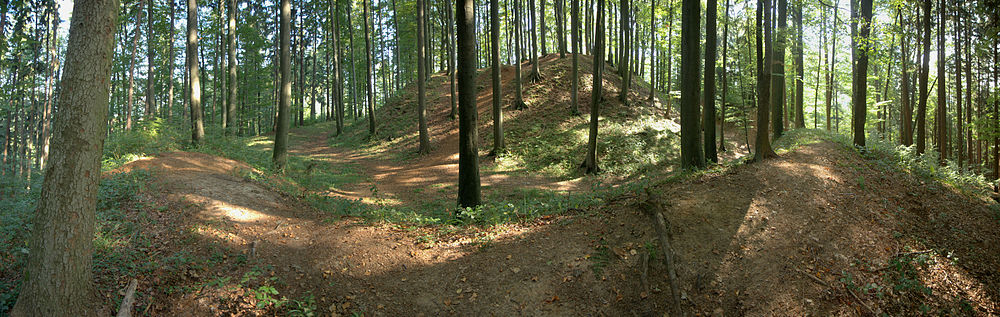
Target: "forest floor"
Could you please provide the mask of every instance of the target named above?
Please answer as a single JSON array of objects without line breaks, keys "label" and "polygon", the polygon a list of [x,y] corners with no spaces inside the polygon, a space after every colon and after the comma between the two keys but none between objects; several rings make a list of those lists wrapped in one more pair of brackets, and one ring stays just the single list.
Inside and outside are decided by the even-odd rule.
[{"label": "forest floor", "polygon": [[[147,292],[138,305],[153,314],[234,315],[296,314],[307,310],[326,315],[661,315],[668,310],[670,292],[654,233],[635,195],[626,194],[595,207],[561,216],[545,216],[528,223],[458,230],[451,234],[429,235],[430,229],[389,223],[370,223],[354,217],[332,217],[239,176],[247,164],[203,154],[179,152],[130,163],[124,170],[153,169],[163,212],[152,213],[162,230],[152,229],[155,250],[206,260],[177,261],[142,279],[140,286]],[[863,159],[854,150],[826,140],[815,140],[785,153],[781,158],[653,185],[654,199],[662,203],[671,230],[684,311],[703,316],[746,315],[894,315],[927,312],[968,315],[1000,315],[1000,242],[1000,227],[988,203],[941,184],[921,180]],[[375,160],[364,163],[383,184],[393,179],[392,172],[406,168]],[[334,159],[344,154],[317,144],[305,143],[295,150],[327,153]],[[643,254],[653,259],[644,267]]]}]

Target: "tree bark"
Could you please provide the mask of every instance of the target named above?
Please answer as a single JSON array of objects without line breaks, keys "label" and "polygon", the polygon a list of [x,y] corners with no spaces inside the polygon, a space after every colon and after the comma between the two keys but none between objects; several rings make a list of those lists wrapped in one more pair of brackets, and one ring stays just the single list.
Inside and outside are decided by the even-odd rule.
[{"label": "tree bark", "polygon": [[459,110],[459,167],[458,202],[462,208],[473,208],[481,204],[481,197],[478,161],[477,133],[476,78],[476,57],[474,0],[458,0],[456,4],[456,12],[458,59],[457,67],[458,75]]},{"label": "tree bark", "polygon": [[280,74],[280,85],[277,120],[272,161],[276,170],[283,171],[287,161],[287,154],[288,132],[290,124],[290,102],[292,97],[291,76],[290,31],[291,27],[291,7],[290,0],[281,0],[280,5],[280,20],[279,24],[280,50],[279,64]]},{"label": "tree bark", "polygon": [[502,94],[501,77],[500,46],[500,31],[499,0],[490,0],[490,41],[491,39],[490,55],[492,66],[492,71],[491,75],[492,87],[491,95],[492,99],[493,125],[493,146],[492,155],[497,156],[503,153],[504,147],[503,117],[501,103]]},{"label": "tree bark", "polygon": [[605,0],[597,0],[595,36],[593,63],[593,86],[591,100],[590,118],[587,153],[582,167],[585,168],[585,173],[590,174],[595,174],[600,172],[596,153],[598,133],[598,125],[600,105],[603,101],[602,94],[603,90],[602,86],[604,62],[605,18]]},{"label": "tree bark", "polygon": [[771,65],[773,54],[771,45],[772,41],[771,19],[772,15],[771,10],[771,0],[758,0],[757,26],[760,33],[757,37],[757,61],[758,77],[757,81],[758,95],[757,120],[757,129],[754,156],[754,161],[759,162],[769,158],[777,157],[777,154],[772,149],[768,133],[770,105],[771,101],[770,91],[771,81],[768,75],[768,65]]},{"label": "tree bark", "polygon": [[794,10],[794,22],[796,29],[796,45],[794,51],[796,68],[795,87],[795,106],[794,110],[795,118],[795,128],[805,128],[804,113],[804,58],[803,51],[804,47],[803,34],[803,8],[804,4],[803,0],[797,0]]},{"label": "tree bark", "polygon": [[[418,81],[417,79],[418,95],[417,111],[418,117],[419,145],[418,154],[426,154],[430,152],[430,148],[426,115],[426,89],[427,71],[425,63],[418,63]],[[416,7],[417,31],[417,59],[423,61],[427,56],[426,48],[425,44],[426,32],[425,0],[416,0]]]},{"label": "tree bark", "polygon": [[945,67],[945,27],[946,23],[945,18],[944,1],[940,0],[938,4],[938,18],[937,47],[937,104],[935,118],[935,123],[937,135],[936,149],[939,153],[943,163],[949,156],[946,92],[947,91]]},{"label": "tree bark", "polygon": [[917,112],[917,154],[924,154],[926,147],[926,113],[929,94],[928,84],[929,70],[929,64],[931,17],[931,0],[924,0],[924,17],[923,26],[924,30],[923,43],[923,55],[922,66],[920,70],[919,87],[919,91],[920,97]]},{"label": "tree bark", "polygon": [[785,53],[787,38],[787,0],[777,0],[777,35],[773,43],[775,47],[771,50],[773,55],[773,62],[768,65],[772,65],[771,83],[772,127],[773,139],[777,139],[783,135],[785,123],[784,119],[786,99],[785,60]]},{"label": "tree bark", "polygon": [[706,20],[705,25],[706,33],[705,38],[704,95],[703,99],[704,103],[703,125],[704,135],[704,149],[706,159],[714,163],[718,163],[718,157],[715,145],[716,139],[716,83],[717,37],[717,12],[718,7],[717,0],[707,0],[706,9]]},{"label": "tree bark", "polygon": [[682,0],[682,11],[681,38],[680,89],[681,93],[680,101],[681,151],[681,166],[685,169],[697,169],[705,166],[705,160],[701,135],[699,97],[701,90],[699,80],[701,76],[699,69],[700,27],[701,9],[699,0]]},{"label": "tree bark", "polygon": [[579,21],[580,15],[579,0],[571,0],[571,36],[572,56],[571,101],[571,113],[574,115],[580,114],[579,99],[578,100],[579,88],[579,57],[581,48],[580,19]]},{"label": "tree bark", "polygon": [[11,312],[11,316],[98,316],[92,274],[93,241],[96,217],[96,205],[101,169],[100,164],[106,131],[114,39],[119,5],[117,0],[76,1],[72,17],[58,104],[60,113],[56,116],[50,166],[46,171],[28,245],[30,251],[26,258],[25,275],[19,297]]},{"label": "tree bark", "polygon": [[370,6],[368,0],[363,0],[362,4],[364,8],[364,30],[366,45],[365,44],[366,58],[366,79],[367,101],[367,107],[369,126],[369,138],[374,140],[376,133],[375,105],[374,86],[373,78],[375,75],[375,70],[372,53],[372,39],[371,28],[373,24],[371,22]]},{"label": "tree bark", "polygon": [[225,113],[229,126],[226,128],[225,135],[234,135],[234,130],[239,124],[235,119],[237,99],[237,89],[236,44],[236,13],[237,7],[236,0],[228,0],[228,63],[228,101]]},{"label": "tree bark", "polygon": [[[901,32],[900,37],[901,51],[902,55],[901,62],[902,63],[901,70],[901,114],[900,116],[901,120],[900,145],[909,146],[913,145],[913,129],[912,125],[913,121],[913,110],[910,101],[910,96],[909,67],[908,63],[910,59],[909,51],[907,50],[908,38],[905,34],[905,32]],[[900,27],[904,29],[905,25],[902,15],[902,9],[897,11]]]},{"label": "tree bark", "polygon": [[154,87],[155,78],[154,63],[155,51],[153,47],[154,43],[153,37],[154,31],[154,10],[155,0],[147,0],[150,2],[146,4],[147,14],[147,32],[146,36],[147,42],[147,75],[146,98],[145,118],[151,118],[156,115],[157,106],[156,105],[156,95]]},{"label": "tree bark", "polygon": [[630,88],[631,79],[629,65],[629,60],[630,54],[626,53],[629,51],[629,37],[626,32],[629,28],[629,16],[630,9],[628,0],[619,0],[620,6],[620,31],[619,49],[621,53],[619,57],[619,71],[621,78],[621,85],[619,91],[619,99],[624,105],[628,106],[628,95]]},{"label": "tree bark", "polygon": [[204,137],[204,128],[201,99],[201,76],[199,64],[198,37],[198,7],[197,0],[187,0],[187,49],[188,71],[190,74],[188,96],[190,106],[192,129],[192,142],[194,146],[200,146]]},{"label": "tree bark", "polygon": [[[871,0],[860,0],[860,25],[859,36],[862,43],[858,43],[855,39],[853,44],[855,52],[856,63],[854,76],[852,108],[853,112],[852,116],[853,138],[854,146],[865,147],[865,130],[867,114],[867,78],[869,59],[869,51],[868,44],[871,26],[873,5]],[[851,10],[857,10],[855,7]]]}]

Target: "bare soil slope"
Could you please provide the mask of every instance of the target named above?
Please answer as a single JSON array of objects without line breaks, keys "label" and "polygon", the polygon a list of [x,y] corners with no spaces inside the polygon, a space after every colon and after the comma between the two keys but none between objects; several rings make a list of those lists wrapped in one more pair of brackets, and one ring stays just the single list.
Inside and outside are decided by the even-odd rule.
[{"label": "bare soil slope", "polygon": [[[637,198],[628,195],[609,201],[607,205],[521,225],[463,231],[431,244],[423,239],[427,229],[395,225],[366,224],[357,219],[334,219],[237,176],[248,167],[238,162],[196,153],[170,153],[128,165],[126,169],[153,168],[165,208],[151,213],[164,223],[153,230],[160,239],[154,249],[172,258],[185,253],[189,261],[175,261],[141,280],[139,305],[152,315],[288,315],[295,303],[287,302],[280,308],[260,297],[262,287],[270,286],[289,299],[302,300],[311,294],[321,314],[390,316],[405,315],[661,315],[668,310],[669,289],[660,257],[654,255],[648,271],[649,285],[641,283],[642,258],[656,243],[649,221],[639,212]],[[879,168],[836,143],[822,142],[801,147],[778,159],[680,182],[662,184],[653,188],[672,230],[685,311],[703,315],[797,316],[810,315],[908,315],[926,311],[957,315],[998,315],[1000,231],[986,202],[966,197],[950,188]]]}]

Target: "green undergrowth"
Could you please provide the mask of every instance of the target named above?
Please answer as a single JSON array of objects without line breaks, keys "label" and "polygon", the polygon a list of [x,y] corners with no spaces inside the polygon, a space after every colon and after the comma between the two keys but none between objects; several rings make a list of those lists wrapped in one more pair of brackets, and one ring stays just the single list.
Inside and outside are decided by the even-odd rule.
[{"label": "green undergrowth", "polygon": [[[148,253],[152,242],[142,229],[156,222],[148,216],[147,211],[159,208],[148,199],[145,193],[150,192],[149,183],[152,173],[147,170],[138,170],[127,173],[119,173],[102,179],[99,186],[96,215],[96,228],[93,243],[94,251],[93,266],[98,292],[116,294],[121,280],[149,274],[159,266],[158,257]],[[32,221],[39,197],[42,179],[38,178],[28,190],[20,185],[14,195],[0,199],[0,315],[5,314],[14,304],[18,296],[26,258],[29,252],[28,241],[32,228]],[[118,296],[111,297],[120,300]]]},{"label": "green undergrowth", "polygon": [[942,183],[957,189],[964,194],[977,196],[986,194],[994,184],[985,178],[986,171],[984,167],[968,167],[960,168],[955,161],[951,160],[942,161],[938,152],[929,150],[922,154],[918,154],[914,145],[909,147],[896,144],[889,140],[884,140],[873,135],[867,138],[865,148],[854,147],[852,138],[845,134],[828,134],[828,139],[854,150],[877,169],[884,172],[894,171],[908,173],[925,182]]}]

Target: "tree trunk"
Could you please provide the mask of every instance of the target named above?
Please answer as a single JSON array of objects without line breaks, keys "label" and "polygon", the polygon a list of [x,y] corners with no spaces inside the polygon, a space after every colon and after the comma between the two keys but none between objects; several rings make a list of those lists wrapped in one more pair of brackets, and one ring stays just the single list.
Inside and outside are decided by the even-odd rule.
[{"label": "tree trunk", "polygon": [[626,31],[629,29],[629,13],[630,9],[628,0],[619,0],[620,6],[620,31],[619,49],[621,53],[619,57],[619,74],[621,77],[621,85],[619,91],[619,99],[624,105],[628,106],[628,94],[630,87],[631,77],[630,79],[629,60],[630,54],[626,53],[629,51],[629,38]]},{"label": "tree trunk", "polygon": [[147,42],[147,75],[146,98],[145,118],[151,118],[156,115],[156,95],[154,87],[155,78],[154,63],[155,51],[153,47],[154,43],[153,37],[154,33],[154,8],[155,0],[147,0],[150,1],[146,6],[147,12],[147,32],[146,36]]},{"label": "tree trunk", "polygon": [[795,118],[795,128],[805,128],[804,115],[804,59],[803,50],[804,46],[803,37],[803,20],[802,16],[804,3],[803,0],[798,0],[794,9],[794,22],[796,29],[796,45],[794,51],[796,68],[795,87],[795,106],[794,110]]},{"label": "tree trunk", "polygon": [[[865,147],[865,128],[867,113],[867,78],[869,58],[869,49],[866,44],[860,44],[855,38],[853,45],[855,52],[854,56],[856,60],[855,65],[854,82],[853,86],[855,90],[853,93],[852,108],[853,112],[852,116],[853,142],[855,146],[861,147]],[[859,34],[860,40],[864,43],[868,43],[872,18],[872,0],[860,0],[860,27]],[[851,10],[857,10],[855,7]]]},{"label": "tree trunk", "polygon": [[492,85],[491,95],[492,99],[493,125],[493,145],[492,156],[499,156],[504,151],[503,117],[501,104],[502,92],[501,80],[500,43],[500,31],[499,4],[499,0],[490,0],[490,42],[491,40],[490,54],[492,69],[491,77]]},{"label": "tree trunk", "polygon": [[228,63],[228,98],[227,107],[225,111],[225,115],[228,121],[228,126],[225,132],[226,136],[234,134],[233,129],[239,125],[235,118],[237,99],[237,78],[236,55],[236,13],[237,7],[236,0],[228,0]]},{"label": "tree trunk", "polygon": [[175,86],[174,82],[175,60],[174,44],[176,15],[175,0],[169,0],[169,7],[170,22],[169,29],[169,53],[168,63],[169,73],[168,77],[169,81],[167,110],[166,115],[169,119],[172,115],[174,104],[174,90]]},{"label": "tree trunk", "polygon": [[657,44],[656,29],[656,10],[657,4],[656,0],[652,0],[650,8],[650,19],[649,44],[650,66],[650,84],[649,95],[647,99],[650,103],[654,103],[657,89],[656,57],[656,48]]},{"label": "tree trunk", "polygon": [[546,42],[546,31],[545,14],[546,0],[540,0],[540,7],[538,11],[539,21],[539,28],[540,34],[539,39],[539,43],[541,47],[541,56],[546,56],[548,52]]},{"label": "tree trunk", "polygon": [[[418,153],[422,155],[430,152],[430,148],[425,108],[426,106],[426,89],[427,71],[425,63],[418,63],[418,81],[417,79],[418,95],[417,111],[418,117],[419,144]],[[427,56],[426,48],[425,44],[426,32],[425,0],[416,0],[417,38],[417,59],[423,61]]]},{"label": "tree trunk", "polygon": [[132,51],[130,59],[129,74],[129,81],[127,103],[126,108],[125,131],[130,131],[132,126],[133,118],[135,88],[134,75],[136,63],[136,56],[139,43],[138,43],[141,32],[143,15],[144,14],[143,7],[145,4],[145,0],[141,0],[139,6],[136,10],[136,25],[131,46],[132,46]]},{"label": "tree trunk", "polygon": [[543,77],[540,71],[538,61],[538,44],[536,18],[536,11],[534,1],[536,0],[528,0],[529,2],[528,6],[529,18],[529,27],[531,35],[530,38],[532,70],[528,77],[529,82],[533,83],[541,81]]},{"label": "tree trunk", "polygon": [[947,88],[946,81],[947,75],[945,72],[945,47],[944,43],[945,22],[944,8],[945,2],[941,0],[938,5],[937,58],[937,104],[935,118],[935,123],[937,135],[936,150],[939,151],[942,163],[949,158],[948,131],[947,116],[946,93]]},{"label": "tree trunk", "polygon": [[703,123],[704,135],[704,146],[705,158],[714,163],[718,163],[718,157],[715,145],[716,139],[716,84],[715,80],[717,53],[717,13],[718,5],[716,0],[707,0],[706,9],[706,20],[705,25],[706,33],[705,38],[704,99],[703,97],[704,105]]},{"label": "tree trunk", "polygon": [[290,52],[291,22],[292,17],[290,0],[281,0],[280,5],[280,20],[279,24],[280,52],[279,62],[280,76],[280,85],[278,111],[274,145],[272,161],[276,170],[283,171],[287,161],[287,156],[288,132],[290,124],[289,112],[292,95],[291,78],[291,56]]},{"label": "tree trunk", "polygon": [[772,66],[771,83],[772,127],[773,139],[777,139],[783,135],[785,123],[784,119],[785,111],[784,106],[786,102],[785,59],[785,53],[787,38],[787,0],[777,0],[777,35],[774,41],[774,48],[772,49],[773,59]]},{"label": "tree trunk", "polygon": [[28,242],[29,252],[27,256],[24,278],[19,297],[11,312],[11,316],[99,316],[92,276],[92,261],[98,187],[101,173],[101,157],[106,131],[114,39],[119,5],[116,0],[77,1],[71,19],[64,75],[60,83],[59,106],[60,115],[56,116],[50,166],[46,171],[41,193],[33,220],[34,225]]},{"label": "tree trunk", "polygon": [[[913,143],[913,129],[912,125],[913,121],[913,110],[910,101],[910,96],[909,67],[908,62],[910,59],[909,51],[907,50],[907,46],[909,39],[905,36],[905,32],[901,32],[900,37],[901,51],[902,55],[901,62],[901,97],[901,123],[900,144],[906,146],[911,146]],[[900,9],[897,13],[900,27],[906,27],[902,17],[902,12]]]},{"label": "tree trunk", "polygon": [[758,77],[757,81],[758,95],[757,124],[757,129],[755,145],[754,161],[759,162],[769,158],[777,157],[771,146],[770,140],[768,135],[769,115],[771,100],[770,92],[771,81],[768,75],[768,65],[771,65],[773,58],[773,54],[771,45],[772,41],[771,18],[772,17],[770,0],[758,0],[757,27],[760,33],[757,37],[757,61]]},{"label": "tree trunk", "polygon": [[837,1],[834,7],[833,22],[831,26],[832,29],[830,55],[828,77],[827,81],[826,102],[826,130],[831,132],[832,126],[832,121],[831,123],[833,106],[832,105],[834,97],[835,72],[836,66],[836,48],[837,36],[838,14],[839,1]]},{"label": "tree trunk", "polygon": [[187,0],[187,57],[190,76],[189,82],[190,88],[188,89],[192,128],[192,142],[194,146],[200,146],[204,137],[204,128],[201,99],[201,77],[199,63],[198,38],[198,7],[197,0]]},{"label": "tree trunk", "polygon": [[557,30],[558,44],[557,42],[560,58],[564,58],[567,52],[567,48],[565,34],[565,0],[556,0],[555,7]]},{"label": "tree trunk", "polygon": [[473,208],[481,204],[481,199],[477,139],[477,112],[476,99],[477,95],[476,74],[477,70],[476,65],[474,0],[458,0],[456,4],[456,12],[458,59],[457,67],[458,75],[459,110],[459,167],[458,202],[461,207],[468,208]]},{"label": "tree trunk", "polygon": [[931,17],[931,0],[924,0],[924,17],[923,26],[924,30],[922,55],[923,54],[922,66],[920,72],[919,84],[920,86],[919,91],[920,97],[917,112],[917,154],[924,154],[926,147],[926,113],[929,94],[928,84],[929,70],[929,64]]},{"label": "tree trunk", "polygon": [[571,38],[572,54],[571,103],[571,112],[574,116],[580,114],[579,101],[578,97],[579,91],[579,57],[581,49],[580,19],[579,21],[580,15],[579,0],[571,0]]},{"label": "tree trunk", "polygon": [[522,68],[523,52],[522,48],[523,38],[523,29],[521,25],[521,17],[523,12],[521,12],[520,0],[513,0],[514,4],[514,12],[513,17],[514,21],[513,25],[514,29],[515,45],[514,52],[515,50],[515,76],[514,81],[515,89],[515,97],[514,104],[512,105],[515,110],[522,110],[527,107],[523,99],[522,86]]},{"label": "tree trunk", "polygon": [[699,97],[701,90],[699,81],[700,77],[699,65],[700,45],[700,27],[701,9],[699,0],[682,0],[681,44],[680,84],[681,156],[681,164],[684,169],[697,169],[705,166],[705,160],[701,135]]},{"label": "tree trunk", "polygon": [[455,33],[454,29],[455,25],[454,20],[454,10],[447,9],[448,27],[448,41],[449,45],[448,60],[449,67],[448,71],[449,75],[450,97],[451,111],[449,115],[450,119],[455,120],[457,113],[457,101],[458,101],[456,81],[456,52]]},{"label": "tree trunk", "polygon": [[962,39],[960,21],[961,23],[961,12],[955,7],[954,16],[954,28],[953,26],[954,36],[953,40],[955,47],[954,55],[955,61],[956,95],[956,133],[957,137],[956,150],[956,158],[960,171],[964,166],[964,132],[963,119],[962,70]]},{"label": "tree trunk", "polygon": [[375,121],[376,123],[375,112],[375,106],[374,85],[373,78],[375,70],[372,54],[372,37],[370,28],[372,24],[369,17],[371,17],[369,4],[367,0],[363,0],[362,3],[364,7],[364,31],[366,43],[365,45],[366,57],[366,79],[367,101],[367,106],[369,126],[369,138],[374,139],[376,132]]},{"label": "tree trunk", "polygon": [[729,27],[729,15],[730,1],[726,0],[724,15],[726,19],[724,26],[722,45],[723,49],[722,56],[722,72],[721,76],[722,82],[721,98],[722,102],[721,105],[720,124],[719,143],[718,152],[727,152],[725,144],[726,111],[728,104],[728,66],[727,59]]},{"label": "tree trunk", "polygon": [[603,99],[602,94],[603,90],[602,86],[604,62],[605,38],[604,30],[605,8],[605,0],[597,0],[595,36],[593,63],[593,89],[592,89],[590,118],[587,153],[583,166],[586,174],[595,174],[600,172],[596,153],[598,132],[598,124],[600,105]]}]

